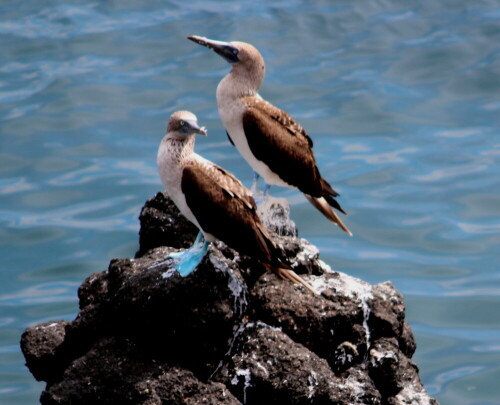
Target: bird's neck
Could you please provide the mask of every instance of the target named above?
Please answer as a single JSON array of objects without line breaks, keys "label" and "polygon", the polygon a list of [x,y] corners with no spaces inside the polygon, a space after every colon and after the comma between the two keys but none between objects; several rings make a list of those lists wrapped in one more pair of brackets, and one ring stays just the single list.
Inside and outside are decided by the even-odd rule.
[{"label": "bird's neck", "polygon": [[262,83],[262,78],[253,74],[233,68],[233,70],[222,79],[217,88],[217,98],[218,102],[230,101],[251,96],[256,96]]},{"label": "bird's neck", "polygon": [[167,134],[162,141],[158,155],[158,162],[162,161],[165,164],[172,167],[177,166],[183,166],[183,164],[194,152],[195,135],[191,135],[186,137],[174,136]]}]

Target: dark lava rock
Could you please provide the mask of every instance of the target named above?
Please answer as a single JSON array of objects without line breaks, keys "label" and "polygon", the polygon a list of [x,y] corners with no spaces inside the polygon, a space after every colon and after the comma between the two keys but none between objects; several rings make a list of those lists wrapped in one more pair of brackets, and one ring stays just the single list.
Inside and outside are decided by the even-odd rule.
[{"label": "dark lava rock", "polygon": [[171,199],[164,192],[159,192],[156,196],[146,201],[144,206],[141,211],[139,218],[140,223],[139,240],[139,249],[136,253],[136,257],[141,257],[149,250],[156,247],[167,246],[175,248],[188,248],[192,243],[198,233],[198,228],[181,215],[179,211]]},{"label": "dark lava rock", "polygon": [[197,379],[191,371],[150,358],[142,346],[127,338],[109,337],[100,340],[84,355],[74,360],[66,369],[61,380],[42,393],[41,402],[47,404],[135,404],[163,404],[167,403],[178,404],[236,404],[240,403],[227,389],[224,385],[212,382],[204,383]]},{"label": "dark lava rock", "polygon": [[53,370],[61,369],[56,365],[59,361],[57,354],[59,348],[63,342],[65,337],[65,329],[68,324],[66,321],[57,321],[44,323],[28,329],[24,332],[21,338],[21,346],[25,355],[26,361],[30,365],[30,371],[37,380],[41,380],[49,382],[54,381],[60,376],[60,372],[53,373]]},{"label": "dark lava rock", "polygon": [[281,330],[260,322],[252,322],[243,325],[237,332],[233,343],[233,347],[227,360],[215,375],[214,379],[223,383],[245,404],[265,404],[269,403],[288,404],[346,404],[367,403],[368,397],[371,404],[381,404],[380,395],[373,385],[363,387],[363,395],[359,397],[360,391],[358,385],[349,380],[349,376],[339,377],[335,375],[325,360],[294,341]]},{"label": "dark lava rock", "polygon": [[47,385],[41,396],[41,404],[269,404],[436,404],[421,385],[416,365],[410,360],[417,346],[409,325],[405,322],[403,296],[389,283],[371,285],[342,273],[334,272],[320,260],[317,248],[297,236],[295,224],[289,220],[287,207],[273,200],[261,215],[291,266],[315,288],[319,295],[313,295],[302,287],[276,277],[251,258],[240,255],[220,242],[214,243],[198,268],[188,278],[181,277],[168,261],[163,267],[150,267],[175,250],[189,246],[198,231],[179,214],[170,200],[160,192],[141,210],[140,248],[135,259],[112,259],[108,270],[90,275],[79,288],[80,311],[73,322],[60,321],[50,322],[27,329],[20,340],[28,367],[36,379],[46,381]]}]

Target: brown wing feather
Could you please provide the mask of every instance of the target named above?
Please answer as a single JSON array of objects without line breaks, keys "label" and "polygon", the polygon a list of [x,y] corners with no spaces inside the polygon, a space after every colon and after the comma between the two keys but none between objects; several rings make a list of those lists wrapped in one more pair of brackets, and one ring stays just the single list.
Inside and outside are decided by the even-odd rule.
[{"label": "brown wing feather", "polygon": [[315,290],[286,264],[279,259],[280,253],[261,222],[256,212],[256,205],[250,191],[243,186],[239,180],[230,173],[218,166],[209,162],[200,163],[194,160],[183,169],[181,188],[185,195],[188,204],[203,230],[213,235],[242,254],[253,257],[262,262],[268,270],[275,272],[280,277],[302,285],[312,292],[316,294]]},{"label": "brown wing feather", "polygon": [[322,178],[317,167],[316,161],[312,150],[313,142],[306,132],[290,115],[269,103],[254,97],[248,97],[244,99],[247,109],[243,115],[243,126],[251,150],[257,159],[266,163],[272,171],[278,175],[282,180],[306,194],[316,198],[324,197],[330,205],[345,214],[345,212],[335,198],[339,195],[326,180]]},{"label": "brown wing feather", "polygon": [[308,135],[304,128],[298,123],[286,112],[276,107],[270,103],[266,101],[262,100],[258,100],[254,98],[246,98],[245,100],[251,108],[255,108],[259,110],[264,111],[267,115],[283,126],[290,134],[296,137],[301,138],[306,141],[309,147],[309,150],[311,150],[313,146],[313,141]]},{"label": "brown wing feather", "polygon": [[216,165],[203,165],[196,162],[184,167],[181,187],[190,208],[203,230],[213,235],[242,254],[250,256],[265,263],[277,265],[282,264],[277,260],[278,250],[257,215],[255,202],[249,190],[244,187],[233,175]]},{"label": "brown wing feather", "polygon": [[[229,196],[238,198],[251,210],[256,211],[256,204],[251,192],[232,174],[221,167],[214,164],[204,166],[208,176],[224,190]],[[219,172],[218,176],[215,172]]]}]

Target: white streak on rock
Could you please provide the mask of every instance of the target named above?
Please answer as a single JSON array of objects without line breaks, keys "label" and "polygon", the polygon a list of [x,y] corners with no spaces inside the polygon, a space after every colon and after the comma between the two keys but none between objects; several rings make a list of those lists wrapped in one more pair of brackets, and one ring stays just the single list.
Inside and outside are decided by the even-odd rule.
[{"label": "white streak on rock", "polygon": [[51,328],[56,326],[60,324],[56,322],[53,322],[53,323],[46,325],[43,326],[43,328]]},{"label": "white streak on rock", "polygon": [[317,375],[315,371],[311,370],[311,374],[308,377],[308,388],[309,392],[308,394],[308,398],[311,398],[314,394],[318,385]]},{"label": "white streak on rock", "polygon": [[247,290],[244,282],[238,279],[227,265],[223,263],[217,258],[211,254],[209,256],[210,261],[214,267],[215,270],[227,274],[229,278],[228,287],[234,296],[234,300],[233,309],[235,313],[240,315],[244,312],[246,308],[248,303],[246,298],[247,294]]},{"label": "white streak on rock", "polygon": [[162,274],[162,278],[165,279],[172,277],[177,271],[175,268],[170,268],[170,269],[163,273]]},{"label": "white streak on rock", "polygon": [[429,395],[425,391],[419,384],[407,384],[395,397],[398,404],[424,405],[429,405],[432,403]]},{"label": "white streak on rock", "polygon": [[370,340],[371,336],[368,321],[370,313],[370,308],[368,304],[368,300],[373,298],[372,290],[372,286],[368,283],[340,272],[336,272],[334,277],[312,276],[307,279],[314,289],[320,294],[329,289],[333,289],[336,294],[359,300],[359,304],[363,312],[363,327],[365,331],[367,347],[370,347]]},{"label": "white streak on rock", "polygon": [[258,367],[264,371],[267,376],[269,375],[269,373],[267,369],[267,368],[264,367],[261,363],[257,361],[256,363],[257,367]]},{"label": "white streak on rock", "polygon": [[349,376],[344,380],[343,384],[340,384],[336,387],[344,391],[348,391],[357,401],[352,403],[358,403],[358,399],[362,398],[366,392],[366,388],[359,380],[359,375],[357,376],[353,374],[349,374]]},{"label": "white streak on rock", "polygon": [[238,385],[239,383],[239,376],[244,376],[243,397],[243,403],[246,404],[246,397],[247,393],[246,392],[248,388],[251,384],[251,373],[249,369],[237,369],[235,375],[231,381],[232,386],[233,385]]}]

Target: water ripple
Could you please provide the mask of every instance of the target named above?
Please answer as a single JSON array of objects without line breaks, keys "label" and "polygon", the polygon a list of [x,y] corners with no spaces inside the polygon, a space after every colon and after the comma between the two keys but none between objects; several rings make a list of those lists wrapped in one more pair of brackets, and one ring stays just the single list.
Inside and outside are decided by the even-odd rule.
[{"label": "water ripple", "polygon": [[375,164],[402,163],[408,159],[401,155],[414,154],[419,150],[417,148],[409,147],[405,147],[400,149],[388,152],[378,153],[357,154],[353,154],[347,155],[342,157],[343,160],[351,160],[358,159],[363,161],[368,164]]},{"label": "water ripple", "polygon": [[32,183],[28,182],[27,178],[23,177],[19,178],[14,178],[0,179],[0,195],[13,194],[23,192],[32,191],[38,188],[38,186]]},{"label": "water ripple", "polygon": [[158,184],[158,178],[157,169],[149,163],[143,161],[127,159],[128,160],[110,159],[94,159],[88,166],[65,172],[57,175],[50,179],[47,184],[54,187],[82,185],[115,179],[117,184],[131,184],[131,174],[135,179],[138,174],[141,181],[137,180],[133,181],[142,184],[152,183],[150,184]]},{"label": "water ripple", "polygon": [[25,16],[16,20],[0,22],[0,33],[13,35],[30,39],[48,38],[59,39],[67,39],[80,35],[102,33],[113,31],[128,30],[132,28],[144,28],[164,23],[178,18],[181,14],[187,12],[180,9],[159,9],[148,12],[133,11],[129,10],[123,12],[117,11],[111,14],[99,11],[99,3],[89,3],[91,4],[71,5],[63,4],[49,8],[45,8],[34,14]]},{"label": "water ripple", "polygon": [[[42,213],[37,212],[35,213],[14,211],[0,210],[0,221],[4,221],[9,227],[16,228],[28,228],[44,226],[57,226],[63,228],[96,229],[106,230],[117,229],[128,229],[135,230],[138,225],[134,222],[138,211],[137,207],[132,207],[126,203],[135,199],[135,196],[122,196],[115,198],[110,198],[105,200],[85,202],[62,207],[52,210],[47,210]],[[103,210],[108,210],[114,213],[103,218],[97,213]],[[118,207],[125,207],[122,211],[118,211]]]},{"label": "water ripple", "polygon": [[466,174],[478,173],[484,171],[488,169],[488,165],[468,164],[463,165],[436,169],[432,169],[430,173],[415,176],[417,180],[424,182],[436,182],[445,180],[448,181],[453,178],[460,177]]},{"label": "water ripple", "polygon": [[38,305],[50,303],[66,302],[70,302],[74,300],[74,292],[78,283],[64,282],[54,282],[52,283],[42,283],[11,293],[0,295],[0,304],[4,306],[23,306]]},{"label": "water ripple", "polygon": [[[27,99],[40,92],[48,88],[56,79],[72,76],[86,74],[93,72],[98,72],[103,68],[117,64],[115,60],[108,58],[86,55],[71,60],[61,61],[40,61],[29,63],[10,62],[0,67],[0,73],[4,73],[6,78],[12,78],[15,80],[8,80],[8,89],[0,88],[0,103],[7,103],[18,102]],[[11,110],[3,119],[11,119],[17,116],[21,116],[28,111],[35,109],[36,104],[29,107],[24,107],[24,111],[12,112]],[[8,90],[14,86],[15,89]]]}]

